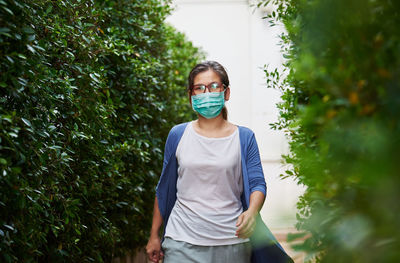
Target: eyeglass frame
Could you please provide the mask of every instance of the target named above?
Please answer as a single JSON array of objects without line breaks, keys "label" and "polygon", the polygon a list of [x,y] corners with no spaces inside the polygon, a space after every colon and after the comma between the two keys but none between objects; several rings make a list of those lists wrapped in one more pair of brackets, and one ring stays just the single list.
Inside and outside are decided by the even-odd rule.
[{"label": "eyeglass frame", "polygon": [[[195,86],[203,86],[205,87],[203,92],[196,94],[196,95],[204,93],[206,93],[207,88],[210,93],[214,92],[218,92],[218,91],[211,91],[210,88],[212,84],[217,83],[218,85],[217,89],[218,88],[220,89],[222,85],[224,91],[225,89],[226,91],[227,86],[226,85],[222,83],[220,84],[217,82],[213,82],[207,85],[203,84],[199,84],[193,85],[191,86],[190,90],[193,95]],[[219,93],[220,92],[222,91],[219,91]]]}]

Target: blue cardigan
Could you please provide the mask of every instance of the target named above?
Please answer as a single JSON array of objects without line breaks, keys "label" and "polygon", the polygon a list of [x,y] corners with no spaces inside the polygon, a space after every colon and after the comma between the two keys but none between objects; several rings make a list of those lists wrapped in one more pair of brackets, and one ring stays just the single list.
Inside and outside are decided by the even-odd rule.
[{"label": "blue cardigan", "polygon": [[[188,123],[183,123],[173,127],[168,135],[165,147],[162,173],[156,189],[156,194],[160,211],[165,228],[176,200],[176,195],[177,191],[176,186],[178,174],[177,171],[178,165],[176,157],[176,149],[181,138]],[[266,186],[257,143],[253,132],[249,129],[242,126],[238,126],[241,149],[241,155],[243,183],[244,190],[241,198],[244,211],[248,209],[251,192],[260,191],[266,195]],[[262,220],[258,213],[256,220],[256,228],[253,235],[249,238],[252,245],[252,263],[259,263],[263,262],[268,263],[280,263],[293,262],[288,256],[267,227]]]}]

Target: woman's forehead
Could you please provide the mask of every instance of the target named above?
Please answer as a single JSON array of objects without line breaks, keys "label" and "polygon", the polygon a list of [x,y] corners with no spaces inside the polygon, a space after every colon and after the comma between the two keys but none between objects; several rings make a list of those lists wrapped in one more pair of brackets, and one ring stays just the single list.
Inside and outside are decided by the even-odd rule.
[{"label": "woman's forehead", "polygon": [[211,70],[208,70],[197,74],[194,79],[194,84],[207,84],[213,82],[220,82],[221,80],[219,76],[215,71]]}]

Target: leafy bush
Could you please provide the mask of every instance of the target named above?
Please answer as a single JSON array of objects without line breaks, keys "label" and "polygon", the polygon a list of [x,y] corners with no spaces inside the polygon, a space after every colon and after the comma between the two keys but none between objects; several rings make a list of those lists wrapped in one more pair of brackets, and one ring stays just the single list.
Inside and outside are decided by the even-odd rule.
[{"label": "leafy bush", "polygon": [[[282,22],[287,30],[282,36],[282,49],[287,59],[285,74],[265,69],[269,85],[282,90],[282,101],[279,105],[281,119],[272,127],[285,130],[290,139],[290,154],[284,157],[291,167],[284,176],[292,176],[308,188],[298,203],[299,210],[297,227],[310,235],[296,248],[308,252],[309,258],[315,257],[318,262],[398,262],[400,258],[400,209],[397,203],[400,198],[400,178],[398,174],[400,157],[400,27],[400,2],[387,0],[364,1],[358,0],[330,0],[326,1],[295,0],[261,2],[260,6],[271,2],[278,7],[268,18],[274,23]],[[288,237],[293,240],[297,236]]]},{"label": "leafy bush", "polygon": [[157,0],[140,1],[116,0],[57,0],[0,0],[0,72],[0,174],[0,262],[106,262],[130,249],[143,245],[146,241],[151,219],[155,185],[161,170],[163,144],[171,125],[192,118],[192,112],[185,98],[186,75],[203,55],[182,35],[163,22],[170,9],[167,4]]}]

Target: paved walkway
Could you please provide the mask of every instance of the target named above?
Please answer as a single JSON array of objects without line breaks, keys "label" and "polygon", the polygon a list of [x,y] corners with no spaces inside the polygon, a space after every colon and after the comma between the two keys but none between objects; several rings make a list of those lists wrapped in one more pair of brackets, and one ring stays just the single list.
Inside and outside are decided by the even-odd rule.
[{"label": "paved walkway", "polygon": [[[299,232],[294,228],[285,228],[283,229],[271,229],[272,232],[284,249],[288,254],[294,261],[296,263],[303,263],[305,258],[305,254],[303,253],[297,252],[293,250],[290,246],[290,244],[286,241],[286,237],[288,233],[294,233]],[[300,238],[297,242],[301,241],[301,239]]]}]

